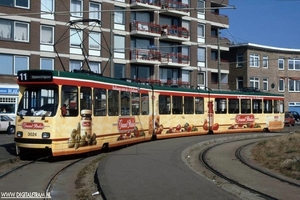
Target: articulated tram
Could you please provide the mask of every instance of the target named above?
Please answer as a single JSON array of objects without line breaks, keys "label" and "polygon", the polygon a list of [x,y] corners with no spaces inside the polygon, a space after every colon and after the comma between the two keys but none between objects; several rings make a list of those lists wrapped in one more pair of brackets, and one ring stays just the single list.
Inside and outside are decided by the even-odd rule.
[{"label": "articulated tram", "polygon": [[221,91],[196,88],[165,86],[158,84],[128,80],[114,79],[80,70],[72,72],[43,70],[25,70],[18,72],[19,100],[16,122],[15,142],[18,154],[31,149],[48,150],[52,156],[60,156],[84,153],[99,150],[104,148],[121,146],[150,140],[207,134],[256,132],[280,130],[284,128],[284,95],[265,93],[256,90],[240,91]]}]

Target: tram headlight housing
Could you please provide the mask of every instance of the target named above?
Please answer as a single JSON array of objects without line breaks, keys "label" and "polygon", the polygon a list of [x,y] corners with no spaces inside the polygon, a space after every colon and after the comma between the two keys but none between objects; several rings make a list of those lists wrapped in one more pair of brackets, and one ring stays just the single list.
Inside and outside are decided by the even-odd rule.
[{"label": "tram headlight housing", "polygon": [[17,131],[17,135],[16,133],[17,137],[23,137],[23,132],[19,131]]},{"label": "tram headlight housing", "polygon": [[43,132],[42,134],[42,138],[50,138],[50,133],[48,132]]}]

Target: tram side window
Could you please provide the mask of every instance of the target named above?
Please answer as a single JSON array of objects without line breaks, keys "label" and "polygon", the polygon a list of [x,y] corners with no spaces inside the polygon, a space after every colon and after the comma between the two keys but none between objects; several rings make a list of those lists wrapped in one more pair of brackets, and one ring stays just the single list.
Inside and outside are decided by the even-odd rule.
[{"label": "tram side window", "polygon": [[141,94],[141,107],[142,115],[148,115],[149,113],[149,95],[147,94]]},{"label": "tram side window", "polygon": [[186,97],[185,95],[184,100],[184,113],[187,114],[193,114],[194,112],[194,101],[193,103],[194,98],[192,97]]},{"label": "tram side window", "polygon": [[119,114],[119,91],[112,90],[108,90],[108,112],[109,116],[118,116]]},{"label": "tram side window", "polygon": [[227,113],[227,99],[223,98],[216,98],[215,101],[215,113]]},{"label": "tram side window", "polygon": [[91,88],[87,87],[81,87],[80,90],[80,108],[81,110],[85,109],[90,110],[92,109],[92,101]]},{"label": "tram side window", "polygon": [[241,102],[241,113],[251,113],[251,108],[250,110],[251,106],[251,100],[249,99],[242,99]]},{"label": "tram side window", "polygon": [[182,96],[172,96],[172,106],[173,104],[172,109],[172,114],[182,114],[183,103],[182,100]]},{"label": "tram side window", "polygon": [[132,115],[139,115],[140,113],[140,94],[138,93],[133,93],[135,92],[131,93],[131,103],[132,111]]},{"label": "tram side window", "polygon": [[106,116],[107,110],[106,108],[107,104],[107,96],[106,91],[105,89],[101,89],[95,88],[94,91],[94,116]]},{"label": "tram side window", "polygon": [[257,99],[253,99],[252,102],[252,113],[262,113],[262,100]]},{"label": "tram side window", "polygon": [[62,106],[65,105],[67,111],[66,116],[78,116],[78,87],[76,86],[64,86],[66,85],[62,86]]},{"label": "tram side window", "polygon": [[170,96],[168,95],[160,95],[159,98],[159,114],[170,114]]},{"label": "tram side window", "polygon": [[204,112],[204,99],[201,97],[196,97],[195,100],[195,110],[196,114],[203,114]]},{"label": "tram side window", "polygon": [[272,113],[272,100],[265,100],[263,101],[264,103],[264,113]]},{"label": "tram side window", "polygon": [[274,100],[274,113],[283,113],[284,111],[284,102],[281,100]]},{"label": "tram side window", "polygon": [[228,113],[232,114],[235,113],[239,113],[239,100],[237,99],[228,99],[228,106],[229,108]]},{"label": "tram side window", "polygon": [[131,93],[127,92],[122,91],[121,94],[121,115],[130,115],[130,94]]}]

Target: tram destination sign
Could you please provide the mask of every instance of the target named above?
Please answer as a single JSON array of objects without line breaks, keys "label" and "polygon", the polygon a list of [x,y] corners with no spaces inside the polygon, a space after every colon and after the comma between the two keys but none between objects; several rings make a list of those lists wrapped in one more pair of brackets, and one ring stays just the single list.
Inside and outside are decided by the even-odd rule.
[{"label": "tram destination sign", "polygon": [[21,82],[51,82],[53,80],[53,76],[51,72],[52,71],[36,70],[29,70],[25,71],[18,71],[18,81]]}]

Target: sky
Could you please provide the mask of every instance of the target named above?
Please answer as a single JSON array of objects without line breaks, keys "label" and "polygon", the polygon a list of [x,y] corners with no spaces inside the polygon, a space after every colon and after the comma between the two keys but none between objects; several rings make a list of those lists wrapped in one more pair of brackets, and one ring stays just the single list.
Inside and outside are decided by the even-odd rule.
[{"label": "sky", "polygon": [[221,37],[225,37],[236,44],[245,43],[251,43],[281,48],[300,49],[300,0],[229,0],[229,7],[235,7],[235,9],[221,9],[219,14],[227,15],[229,19],[229,29],[221,31]]}]

